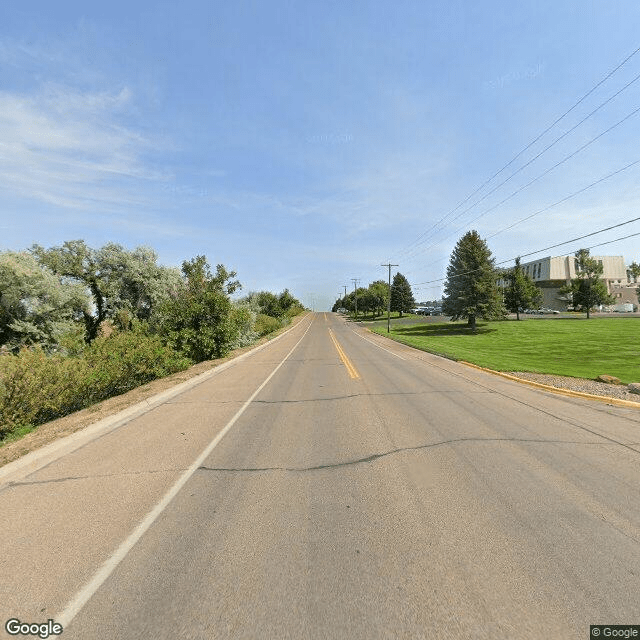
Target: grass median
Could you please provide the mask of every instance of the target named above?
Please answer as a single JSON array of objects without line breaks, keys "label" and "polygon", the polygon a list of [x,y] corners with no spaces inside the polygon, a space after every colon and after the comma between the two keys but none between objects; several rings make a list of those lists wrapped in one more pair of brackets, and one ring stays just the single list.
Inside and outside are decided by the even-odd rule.
[{"label": "grass median", "polygon": [[[478,324],[478,331],[474,334],[466,327],[466,322],[422,323],[392,327],[390,337],[410,346],[455,360],[463,360],[488,368],[501,371],[525,371],[593,379],[602,374],[614,375],[625,383],[640,381],[640,342],[638,338],[640,318],[594,318],[588,319],[557,319],[491,322]],[[376,333],[387,336],[386,327],[370,327]]]}]

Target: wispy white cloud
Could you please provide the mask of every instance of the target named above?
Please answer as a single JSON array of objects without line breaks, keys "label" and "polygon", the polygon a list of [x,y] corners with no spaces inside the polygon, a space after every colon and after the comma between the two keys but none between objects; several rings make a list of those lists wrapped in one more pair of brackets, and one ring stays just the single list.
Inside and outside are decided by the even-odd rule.
[{"label": "wispy white cloud", "polygon": [[126,87],[112,92],[82,92],[59,84],[47,84],[39,92],[30,95],[0,91],[0,182],[5,190],[66,207],[86,206],[89,200],[97,200],[112,204],[127,204],[131,198],[127,185],[118,181],[129,180],[160,180],[163,176],[156,171],[150,170],[143,158],[145,153],[157,146],[155,142],[120,123],[132,100],[132,91]]}]

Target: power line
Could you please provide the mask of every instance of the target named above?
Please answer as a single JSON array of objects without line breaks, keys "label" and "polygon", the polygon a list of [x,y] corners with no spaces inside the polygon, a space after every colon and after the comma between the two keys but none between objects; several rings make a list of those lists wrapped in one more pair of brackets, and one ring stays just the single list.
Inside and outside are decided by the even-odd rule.
[{"label": "power line", "polygon": [[487,239],[492,238],[514,227],[521,223],[549,210],[554,207],[567,201],[586,191],[596,185],[640,163],[640,159],[639,159],[595,181],[583,188],[556,202],[519,220],[506,227],[503,228],[488,236]]},{"label": "power line", "polygon": [[404,251],[402,250],[398,253],[403,253],[409,250],[433,229],[461,207],[512,164],[524,153],[543,137],[547,133],[585,100],[590,95],[612,76],[633,57],[640,51],[638,47],[586,93],[566,111],[533,140],[519,152],[506,164],[489,178],[470,194],[454,208],[412,242]]},{"label": "power line", "polygon": [[[492,238],[516,226],[521,223],[526,221],[559,205],[577,196],[600,183],[640,163],[640,158],[630,163],[619,169],[604,176],[564,198],[528,215],[488,236],[487,239]],[[437,264],[446,258],[442,258],[425,266],[428,267]]]},{"label": "power line", "polygon": [[[446,239],[460,232],[470,224],[478,220],[490,212],[496,209],[522,191],[553,171],[602,137],[640,111],[640,107],[637,107],[623,118],[599,134],[552,166],[524,185],[521,186],[501,201],[486,210],[468,222],[462,227],[441,239],[442,240]],[[435,243],[420,251],[422,252],[434,247]],[[414,252],[414,255],[405,259],[409,259],[418,255]]]},{"label": "power line", "polygon": [[[616,228],[635,222],[640,220],[639,217],[581,236],[537,250],[516,256],[521,258],[530,256],[580,240]],[[585,249],[591,249],[613,243],[640,235],[640,232],[638,232],[609,241],[590,246]],[[448,277],[417,283],[413,286],[442,282],[450,278]],[[468,275],[474,273],[480,269],[474,269],[469,271],[458,274],[454,274],[450,277],[460,277],[464,275]],[[495,263],[500,265],[514,261],[515,257]]]},{"label": "power line", "polygon": [[[449,222],[453,222],[457,220],[494,193],[501,187],[511,180],[515,176],[539,158],[556,144],[576,129],[599,110],[630,86],[640,79],[640,74],[639,74],[617,92],[602,103],[575,125],[557,138],[531,159],[520,167],[479,199],[473,204],[464,210]],[[428,240],[426,237],[423,241],[414,247],[414,251],[419,246]],[[624,120],[614,126],[618,126]]]}]

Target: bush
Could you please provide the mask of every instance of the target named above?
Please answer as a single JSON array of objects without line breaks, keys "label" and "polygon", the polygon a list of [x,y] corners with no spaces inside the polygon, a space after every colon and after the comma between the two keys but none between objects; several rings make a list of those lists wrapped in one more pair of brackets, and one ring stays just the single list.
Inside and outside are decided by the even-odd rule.
[{"label": "bush", "polygon": [[83,405],[78,401],[77,390],[81,388],[82,368],[77,366],[76,359],[66,358],[56,354],[49,356],[40,348],[24,348],[16,355],[5,355],[0,358],[0,438],[4,437],[17,428],[41,423],[73,411]]},{"label": "bush", "polygon": [[143,331],[130,331],[96,339],[80,357],[67,357],[57,354],[48,355],[40,348],[22,349],[18,355],[5,355],[0,357],[0,440],[17,429],[29,425],[37,425],[68,414],[102,400],[125,392],[147,382],[187,368],[192,362],[163,344],[159,337],[146,335]]},{"label": "bush", "polygon": [[285,313],[285,318],[286,316],[289,320],[303,312],[305,310],[303,306],[299,304],[295,304],[290,307],[289,307]]},{"label": "bush", "polygon": [[236,273],[227,271],[223,265],[217,265],[216,274],[212,274],[210,267],[204,256],[199,256],[189,262],[184,262],[182,268],[185,280],[182,286],[159,307],[155,323],[156,331],[178,351],[196,362],[223,357],[231,350],[240,333],[240,329],[234,317],[234,306],[229,297],[241,284],[233,279]]},{"label": "bush", "polygon": [[258,314],[256,318],[255,325],[255,330],[261,338],[262,337],[277,330],[281,328],[282,324],[278,319],[265,314]]},{"label": "bush", "polygon": [[184,369],[191,365],[192,361],[165,345],[159,336],[146,335],[143,330],[118,333],[96,339],[84,353],[83,361],[87,370],[83,381],[85,386],[85,395],[90,404],[125,392],[150,381]]},{"label": "bush", "polygon": [[256,314],[249,306],[243,304],[239,304],[234,306],[232,313],[232,322],[235,327],[236,335],[231,342],[231,349],[241,348],[252,344],[259,337],[255,328]]}]

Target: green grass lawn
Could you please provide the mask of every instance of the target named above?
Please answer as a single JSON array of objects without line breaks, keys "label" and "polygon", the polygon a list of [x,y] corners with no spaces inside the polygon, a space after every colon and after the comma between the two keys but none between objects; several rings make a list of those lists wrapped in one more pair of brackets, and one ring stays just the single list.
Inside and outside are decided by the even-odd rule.
[{"label": "green grass lawn", "polygon": [[[466,328],[466,323],[456,322],[420,324],[392,327],[390,337],[411,346],[456,360],[463,360],[485,367],[502,371],[524,371],[553,374],[593,379],[601,374],[612,375],[627,383],[640,381],[640,318],[592,318],[588,319],[562,319],[507,321],[478,324],[478,332],[474,335]],[[386,327],[371,327],[377,333],[387,336]]]}]

